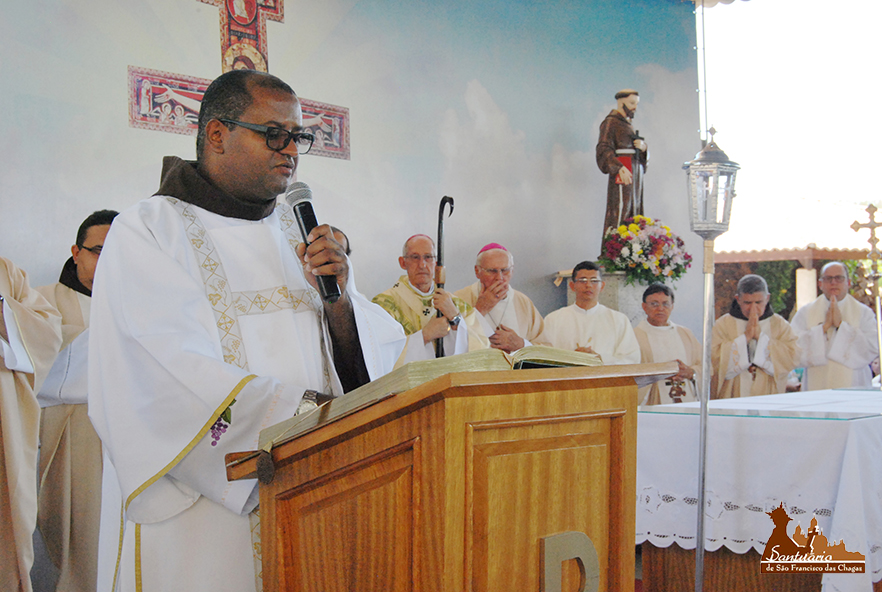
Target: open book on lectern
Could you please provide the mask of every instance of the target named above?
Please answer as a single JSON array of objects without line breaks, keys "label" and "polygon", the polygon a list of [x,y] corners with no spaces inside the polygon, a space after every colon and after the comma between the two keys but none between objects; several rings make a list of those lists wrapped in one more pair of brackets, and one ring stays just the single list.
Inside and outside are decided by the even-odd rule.
[{"label": "open book on lectern", "polygon": [[582,366],[601,366],[601,361],[597,355],[537,345],[522,348],[511,355],[497,349],[483,349],[453,356],[429,360],[411,362],[374,381],[326,403],[311,412],[298,415],[261,431],[259,439],[259,449],[269,451],[272,447],[378,402],[390,396],[409,390],[438,377],[453,372],[488,371],[501,370]]}]

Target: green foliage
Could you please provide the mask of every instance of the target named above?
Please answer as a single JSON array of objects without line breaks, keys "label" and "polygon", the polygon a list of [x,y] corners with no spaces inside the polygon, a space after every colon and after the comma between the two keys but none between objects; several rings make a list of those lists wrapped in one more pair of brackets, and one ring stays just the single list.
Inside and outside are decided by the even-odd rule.
[{"label": "green foliage", "polygon": [[230,403],[228,407],[223,411],[220,418],[230,425],[232,423],[231,414],[231,408],[233,404],[235,404],[236,400],[234,398]]},{"label": "green foliage", "polygon": [[841,262],[847,269],[849,275],[853,283],[857,275],[857,268],[863,268],[865,271],[864,276],[868,275],[867,271],[871,268],[871,260],[846,260]]},{"label": "green foliage", "polygon": [[770,293],[770,305],[775,312],[779,313],[785,309],[787,305],[786,299],[788,292],[795,291],[795,271],[799,265],[796,261],[764,261],[756,264],[756,269],[754,273],[763,277],[768,284]]}]

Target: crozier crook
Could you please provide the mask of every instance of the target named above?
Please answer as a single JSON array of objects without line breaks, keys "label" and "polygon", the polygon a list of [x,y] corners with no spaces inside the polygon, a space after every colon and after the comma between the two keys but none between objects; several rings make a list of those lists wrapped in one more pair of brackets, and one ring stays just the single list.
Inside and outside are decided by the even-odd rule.
[{"label": "crozier crook", "polygon": [[[437,242],[437,247],[435,277],[436,289],[443,289],[446,279],[443,264],[443,254],[444,252],[443,245],[444,212],[446,204],[450,204],[450,212],[447,216],[452,215],[454,208],[454,201],[452,197],[448,196],[444,196],[441,201],[439,207]],[[436,358],[440,358],[445,356],[443,338],[440,338],[435,341],[435,348]],[[439,318],[443,315],[440,310],[436,313]]]}]

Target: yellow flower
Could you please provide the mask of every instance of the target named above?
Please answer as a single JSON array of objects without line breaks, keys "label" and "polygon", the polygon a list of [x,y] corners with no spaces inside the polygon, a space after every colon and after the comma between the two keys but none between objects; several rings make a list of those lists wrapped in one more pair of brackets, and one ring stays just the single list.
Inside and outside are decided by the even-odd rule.
[{"label": "yellow flower", "polygon": [[638,233],[640,229],[638,225],[633,223],[628,226],[628,230],[633,233],[636,234]]},{"label": "yellow flower", "polygon": [[620,235],[620,236],[625,237],[627,236],[628,230],[626,226],[624,225],[620,225],[617,230]]}]

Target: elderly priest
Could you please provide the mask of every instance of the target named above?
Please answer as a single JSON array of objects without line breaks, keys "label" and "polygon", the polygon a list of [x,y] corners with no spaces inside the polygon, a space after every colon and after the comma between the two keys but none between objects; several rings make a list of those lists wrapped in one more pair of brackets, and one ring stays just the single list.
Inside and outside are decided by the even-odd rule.
[{"label": "elderly priest", "polygon": [[798,336],[802,354],[801,365],[807,369],[803,375],[802,390],[815,390],[851,387],[871,387],[872,373],[869,365],[878,354],[877,325],[873,310],[859,302],[849,294],[850,282],[847,268],[841,262],[831,262],[822,267],[818,283],[822,293],[818,298],[800,309],[792,320],[792,327]]},{"label": "elderly priest", "polygon": [[731,398],[781,393],[785,392],[788,373],[798,365],[799,352],[796,335],[784,318],[773,312],[769,303],[770,296],[766,280],[759,275],[749,274],[742,277],[737,284],[736,295],[729,312],[715,322],[712,333],[712,366],[714,374],[711,390],[711,398]]},{"label": "elderly priest", "polygon": [[545,328],[542,316],[529,298],[524,294],[512,288],[510,284],[514,269],[513,256],[505,247],[497,243],[490,243],[482,248],[478,253],[475,266],[475,275],[479,281],[456,292],[457,296],[475,308],[482,328],[492,347],[511,353],[536,340]]},{"label": "elderly priest", "polygon": [[436,254],[434,241],[426,235],[418,234],[406,239],[398,261],[400,268],[406,271],[391,288],[375,296],[373,301],[385,310],[400,324],[408,337],[405,349],[398,364],[419,360],[435,358],[434,340],[443,339],[444,353],[448,356],[488,347],[489,343],[480,326],[474,309],[459,298],[435,285]]}]

